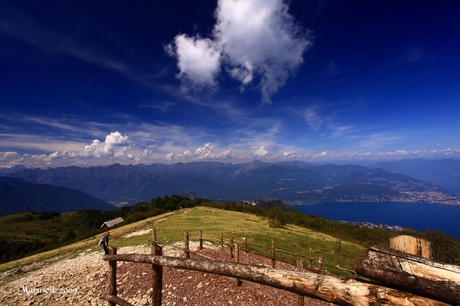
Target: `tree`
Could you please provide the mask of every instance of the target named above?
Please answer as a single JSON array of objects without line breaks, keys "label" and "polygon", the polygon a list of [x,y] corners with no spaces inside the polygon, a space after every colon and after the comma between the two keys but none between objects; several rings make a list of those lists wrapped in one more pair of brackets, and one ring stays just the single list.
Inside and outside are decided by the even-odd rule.
[{"label": "tree", "polygon": [[286,225],[286,219],[281,209],[276,207],[277,208],[272,208],[269,212],[269,216],[271,220],[270,225],[272,227],[282,227]]}]

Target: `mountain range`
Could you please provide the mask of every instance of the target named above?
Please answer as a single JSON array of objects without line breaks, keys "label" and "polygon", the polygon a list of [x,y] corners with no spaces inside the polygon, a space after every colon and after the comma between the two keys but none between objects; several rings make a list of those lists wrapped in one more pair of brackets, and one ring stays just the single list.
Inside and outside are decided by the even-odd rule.
[{"label": "mountain range", "polygon": [[418,179],[431,182],[441,186],[445,188],[449,194],[460,196],[460,161],[453,159],[432,160],[424,159],[403,159],[405,160],[391,161],[385,161],[379,162],[370,166],[372,168],[381,168],[391,172],[395,172],[405,174]]},{"label": "mountain range", "polygon": [[363,201],[435,201],[437,196],[446,197],[446,190],[439,185],[412,177],[406,174],[390,172],[381,168],[375,168],[353,165],[338,165],[328,164],[319,166],[302,162],[280,163],[267,163],[256,160],[250,163],[235,164],[214,162],[193,162],[189,163],[140,165],[125,165],[115,164],[107,166],[83,167],[74,166],[45,169],[24,169],[7,175],[34,183],[45,184],[77,189],[115,205],[133,204],[142,201],[149,201],[154,198],[174,194],[186,196],[191,198],[204,197],[212,200],[229,201],[251,200],[263,198],[275,198],[290,203],[314,203],[348,201],[352,202]]},{"label": "mountain range", "polygon": [[47,184],[35,184],[18,178],[6,177],[0,177],[0,216],[7,215],[30,210],[41,212],[50,212],[48,211],[62,212],[73,211],[83,209],[109,210],[115,208],[111,204],[78,190],[64,187],[60,187]]}]

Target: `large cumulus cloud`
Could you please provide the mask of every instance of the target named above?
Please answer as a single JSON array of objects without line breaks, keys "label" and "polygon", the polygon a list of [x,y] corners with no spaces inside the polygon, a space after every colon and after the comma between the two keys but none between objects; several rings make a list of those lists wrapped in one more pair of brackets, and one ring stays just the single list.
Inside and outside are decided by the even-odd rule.
[{"label": "large cumulus cloud", "polygon": [[166,51],[177,59],[177,64],[180,71],[178,75],[185,86],[197,86],[201,88],[208,85],[215,87],[217,76],[223,66],[230,76],[241,82],[242,89],[248,84],[257,79],[263,102],[270,102],[271,97],[287,80],[303,62],[302,56],[304,52],[311,44],[311,39],[308,32],[297,25],[294,19],[288,12],[288,5],[282,0],[219,0],[215,14],[216,22],[213,31],[212,38],[190,37],[184,34],[177,35],[172,43],[166,46]]},{"label": "large cumulus cloud", "polygon": [[85,146],[84,150],[77,153],[81,156],[106,157],[109,156],[120,156],[120,153],[126,150],[115,150],[115,148],[122,144],[126,143],[128,139],[128,136],[122,134],[117,131],[111,133],[107,135],[104,142],[99,141],[101,140],[96,139],[89,145]]}]

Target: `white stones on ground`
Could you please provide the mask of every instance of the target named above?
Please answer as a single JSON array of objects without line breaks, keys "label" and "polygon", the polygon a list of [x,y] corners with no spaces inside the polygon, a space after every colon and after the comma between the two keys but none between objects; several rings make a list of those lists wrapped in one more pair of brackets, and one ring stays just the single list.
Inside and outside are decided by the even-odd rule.
[{"label": "white stones on ground", "polygon": [[[0,305],[62,305],[66,304],[91,305],[107,305],[106,301],[100,299],[101,292],[95,291],[94,288],[99,284],[106,281],[107,266],[107,262],[102,260],[102,252],[89,252],[92,250],[81,252],[77,258],[62,260],[33,271],[31,267],[20,267],[23,275],[12,277],[11,270],[0,274],[3,280],[3,276],[12,278],[9,282],[2,285],[0,289]],[[31,289],[39,288],[37,289],[55,288],[56,293],[38,293],[34,291],[29,296],[25,293],[20,295],[18,293],[19,289],[24,287]],[[141,246],[139,247],[128,247],[119,249],[119,253],[127,253],[131,252],[140,253],[149,253],[151,249]],[[148,297],[141,297],[138,304],[143,305],[148,305]],[[31,265],[36,269],[38,265]],[[67,292],[58,292],[62,289]]]}]

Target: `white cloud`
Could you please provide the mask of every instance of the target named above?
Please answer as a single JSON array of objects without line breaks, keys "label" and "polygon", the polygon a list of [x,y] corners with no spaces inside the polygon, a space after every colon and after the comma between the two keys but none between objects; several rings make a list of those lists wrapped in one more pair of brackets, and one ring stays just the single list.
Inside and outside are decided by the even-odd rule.
[{"label": "white cloud", "polygon": [[164,159],[168,161],[172,161],[174,158],[174,153],[168,153]]},{"label": "white cloud", "polygon": [[166,51],[172,56],[176,56],[178,61],[177,65],[180,70],[178,77],[186,84],[189,82],[200,87],[200,88],[207,85],[214,86],[215,82],[215,77],[220,70],[220,53],[216,44],[211,39],[203,39],[199,37],[189,37],[184,34],[180,34],[175,37],[174,44],[170,44],[166,46]]},{"label": "white cloud", "polygon": [[296,156],[296,152],[294,151],[285,151],[283,154],[284,157],[289,159],[297,157]]},{"label": "white cloud", "polygon": [[24,155],[19,154],[18,152],[13,152],[9,151],[7,152],[0,152],[0,169],[3,168],[7,168],[20,164],[24,162]]},{"label": "white cloud", "polygon": [[164,159],[168,161],[179,160],[221,160],[228,159],[234,157],[232,148],[229,148],[217,154],[214,150],[214,146],[210,143],[206,143],[204,146],[196,148],[197,149],[187,150],[182,153],[176,153],[178,154],[172,152],[167,154]]},{"label": "white cloud", "polygon": [[404,150],[396,150],[395,154],[400,155],[408,155],[409,153],[408,151]]},{"label": "white cloud", "polygon": [[77,155],[84,156],[101,157],[116,156],[118,157],[123,155],[126,151],[125,147],[120,150],[114,150],[119,145],[126,143],[128,139],[128,136],[124,136],[117,131],[111,133],[107,135],[104,142],[101,142],[97,139],[93,140],[92,144],[85,146],[84,151],[77,152]]},{"label": "white cloud", "polygon": [[460,157],[460,149],[449,148],[445,149],[419,149],[412,151],[403,150],[385,151],[342,153],[325,151],[311,152],[297,152],[293,150],[283,150],[277,151],[261,146],[251,154],[243,148],[236,150],[231,148],[225,149],[217,149],[211,143],[207,143],[203,146],[176,153],[172,152],[165,155],[147,149],[135,151],[130,146],[122,146],[127,140],[127,136],[116,135],[111,134],[106,136],[106,142],[94,141],[89,147],[97,147],[101,150],[95,150],[90,154],[84,151],[57,151],[50,154],[21,154],[17,152],[0,152],[0,168],[6,168],[21,164],[29,168],[36,168],[53,167],[74,165],[81,166],[110,165],[116,162],[122,164],[143,163],[168,162],[215,161],[220,161],[224,160],[235,163],[244,162],[250,162],[255,159],[270,160],[294,160],[331,162],[350,159],[359,160],[397,160],[403,158],[427,158]]},{"label": "white cloud", "polygon": [[201,147],[191,151],[189,150],[186,151],[182,154],[178,154],[179,157],[183,156],[187,158],[201,159],[216,160],[227,159],[233,157],[232,151],[232,147],[219,153],[215,153],[214,150],[214,145],[208,143]]},{"label": "white cloud", "polygon": [[308,32],[301,29],[288,12],[288,5],[282,0],[219,0],[215,14],[217,21],[214,27],[212,40],[208,38],[192,37],[181,34],[176,36],[174,42],[166,46],[166,51],[177,58],[180,71],[179,78],[186,84],[197,85],[201,87],[207,84],[213,86],[215,82],[215,78],[220,69],[220,65],[225,65],[230,76],[241,82],[243,87],[253,81],[256,76],[260,77],[259,87],[262,93],[263,102],[270,102],[271,95],[278,90],[303,62],[302,54],[311,44]]},{"label": "white cloud", "polygon": [[327,156],[327,151],[323,151],[323,152],[318,153],[313,156],[313,158],[322,158]]},{"label": "white cloud", "polygon": [[265,157],[271,154],[270,153],[270,152],[263,147],[265,146],[261,146],[259,149],[254,152],[254,156],[257,157]]},{"label": "white cloud", "polygon": [[19,155],[19,153],[15,152],[0,152],[0,160],[2,161],[6,161],[17,158]]}]

